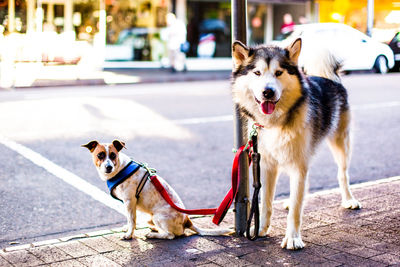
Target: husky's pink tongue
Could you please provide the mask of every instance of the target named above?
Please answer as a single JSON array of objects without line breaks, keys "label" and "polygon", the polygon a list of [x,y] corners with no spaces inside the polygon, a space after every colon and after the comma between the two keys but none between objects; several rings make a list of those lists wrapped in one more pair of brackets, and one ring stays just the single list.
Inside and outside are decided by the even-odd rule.
[{"label": "husky's pink tongue", "polygon": [[272,114],[275,108],[275,103],[269,101],[265,101],[261,103],[261,108],[263,113],[266,114]]}]

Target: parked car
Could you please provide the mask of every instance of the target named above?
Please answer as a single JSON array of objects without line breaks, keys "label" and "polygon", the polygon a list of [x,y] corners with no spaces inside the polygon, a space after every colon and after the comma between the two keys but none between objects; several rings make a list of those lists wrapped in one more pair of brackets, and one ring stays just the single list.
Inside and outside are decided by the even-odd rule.
[{"label": "parked car", "polygon": [[154,34],[158,34],[158,30],[151,28],[128,28],[120,31],[116,44],[107,44],[106,49],[106,61],[129,61],[134,60],[138,61],[143,60],[150,60],[151,56],[151,39]]},{"label": "parked car", "polygon": [[393,52],[388,45],[377,41],[357,30],[347,25],[338,23],[317,23],[313,24],[305,24],[296,26],[294,31],[284,40],[280,41],[285,43],[297,37],[301,37],[303,41],[303,47],[305,50],[309,47],[313,47],[317,44],[324,46],[331,50],[342,63],[342,70],[347,72],[357,70],[373,70],[379,73],[387,73],[389,69],[393,68],[394,64],[394,56]]},{"label": "parked car", "polygon": [[394,71],[400,71],[400,32],[397,32],[391,41],[390,40],[389,46],[392,50],[394,54],[395,65],[394,66],[391,70]]},{"label": "parked car", "polygon": [[231,57],[231,40],[229,27],[224,21],[217,19],[204,19],[199,25],[199,33],[200,33],[198,41],[197,56],[202,57],[205,50],[210,50],[211,57]]}]

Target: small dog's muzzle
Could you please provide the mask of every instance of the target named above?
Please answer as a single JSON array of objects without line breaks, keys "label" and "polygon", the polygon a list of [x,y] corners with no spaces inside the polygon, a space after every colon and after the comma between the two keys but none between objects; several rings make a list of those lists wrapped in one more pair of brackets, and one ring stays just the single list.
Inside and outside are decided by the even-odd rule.
[{"label": "small dog's muzzle", "polygon": [[113,166],[111,165],[106,165],[105,168],[106,173],[111,173],[113,169]]}]

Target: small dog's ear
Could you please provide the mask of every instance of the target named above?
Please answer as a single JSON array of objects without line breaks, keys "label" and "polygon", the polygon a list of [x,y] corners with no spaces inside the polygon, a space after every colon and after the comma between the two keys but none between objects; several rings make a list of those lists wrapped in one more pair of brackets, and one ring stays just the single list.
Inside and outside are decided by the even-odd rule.
[{"label": "small dog's ear", "polygon": [[119,153],[120,150],[122,150],[122,148],[125,148],[125,143],[121,141],[117,140],[114,140],[112,143]]},{"label": "small dog's ear", "polygon": [[298,58],[300,54],[302,43],[302,42],[301,38],[297,38],[290,46],[290,47],[287,48],[289,52],[289,57],[291,61],[297,64],[298,62]]},{"label": "small dog's ear", "polygon": [[234,67],[237,69],[249,56],[249,48],[241,42],[239,41],[235,41],[232,46],[232,54],[234,63]]},{"label": "small dog's ear", "polygon": [[90,141],[90,142],[84,145],[81,145],[81,147],[87,147],[85,148],[89,149],[90,153],[91,151],[92,153],[99,143],[97,142],[99,141],[97,141],[93,140],[95,141]]}]

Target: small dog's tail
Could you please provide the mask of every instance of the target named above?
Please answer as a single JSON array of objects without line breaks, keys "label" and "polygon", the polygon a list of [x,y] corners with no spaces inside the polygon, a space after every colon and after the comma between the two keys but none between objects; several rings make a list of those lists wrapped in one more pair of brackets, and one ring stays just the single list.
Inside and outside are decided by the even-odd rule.
[{"label": "small dog's tail", "polygon": [[329,49],[319,47],[314,49],[309,48],[302,52],[301,58],[299,64],[307,75],[323,77],[340,83],[341,81],[339,74],[340,70],[342,66],[341,60],[335,57]]},{"label": "small dog's tail", "polygon": [[223,228],[217,229],[206,229],[200,228],[194,225],[190,219],[187,219],[187,221],[185,225],[185,228],[187,228],[203,236],[212,236],[227,235],[233,233],[233,230],[227,229],[221,229]]}]

